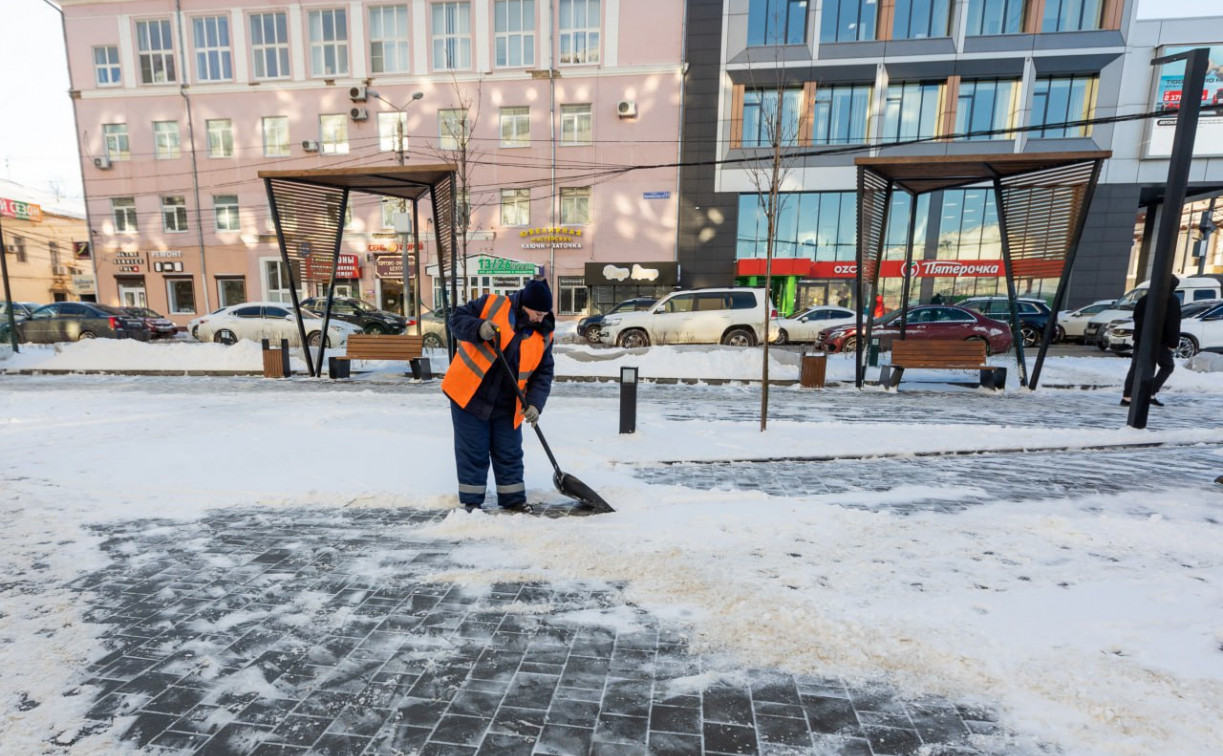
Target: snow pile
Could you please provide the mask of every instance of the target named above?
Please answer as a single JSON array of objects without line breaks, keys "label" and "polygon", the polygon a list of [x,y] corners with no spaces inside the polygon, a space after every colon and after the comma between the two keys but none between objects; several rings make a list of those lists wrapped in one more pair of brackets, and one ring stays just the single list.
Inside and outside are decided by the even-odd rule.
[{"label": "snow pile", "polygon": [[[262,372],[261,343],[244,339],[233,345],[187,341],[156,342],[152,343],[126,339],[94,339],[71,343],[22,345],[20,352],[4,362],[4,367],[11,370],[32,369],[82,371],[191,371]],[[304,371],[305,365],[299,348],[291,348],[291,362],[295,370]]]},{"label": "snow pile", "polygon": [[[650,380],[655,378],[761,380],[761,354],[759,350],[713,345],[655,347],[642,349],[596,348],[590,346],[554,349],[557,375],[570,376],[619,377],[621,367],[637,367],[639,380]],[[770,380],[798,380],[800,354],[773,348],[770,352]],[[848,374],[852,380],[852,363],[846,363]]]},{"label": "snow pile", "polygon": [[1202,373],[1223,372],[1223,354],[1206,352],[1200,352],[1189,360],[1187,364],[1188,369]]}]

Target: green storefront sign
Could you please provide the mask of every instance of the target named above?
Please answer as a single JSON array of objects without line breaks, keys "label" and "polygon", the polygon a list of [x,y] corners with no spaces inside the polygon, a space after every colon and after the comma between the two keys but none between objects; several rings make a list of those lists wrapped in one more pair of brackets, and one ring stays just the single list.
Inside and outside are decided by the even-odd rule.
[{"label": "green storefront sign", "polygon": [[477,275],[528,276],[534,276],[538,269],[535,264],[503,259],[496,259],[484,258],[479,261]]}]

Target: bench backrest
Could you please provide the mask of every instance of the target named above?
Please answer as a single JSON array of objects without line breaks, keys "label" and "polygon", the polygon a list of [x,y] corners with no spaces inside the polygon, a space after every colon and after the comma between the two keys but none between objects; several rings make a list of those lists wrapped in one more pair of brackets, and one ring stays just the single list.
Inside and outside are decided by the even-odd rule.
[{"label": "bench backrest", "polygon": [[986,343],[976,340],[959,341],[945,340],[897,340],[892,343],[892,365],[911,368],[930,367],[957,367],[974,368],[986,366]]},{"label": "bench backrest", "polygon": [[346,355],[351,358],[358,359],[385,360],[409,360],[421,357],[423,349],[423,336],[406,334],[396,335],[352,334],[347,339]]}]

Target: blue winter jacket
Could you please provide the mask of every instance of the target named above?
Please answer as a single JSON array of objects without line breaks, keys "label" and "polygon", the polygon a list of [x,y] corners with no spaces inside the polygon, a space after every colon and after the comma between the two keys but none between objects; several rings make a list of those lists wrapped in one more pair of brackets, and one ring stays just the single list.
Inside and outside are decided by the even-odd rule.
[{"label": "blue winter jacket", "polygon": [[[499,360],[494,363],[465,409],[485,421],[493,416],[512,416],[516,409],[517,396],[515,389],[519,358],[519,340],[537,331],[546,338],[555,329],[555,317],[549,312],[541,323],[533,324],[520,311],[518,292],[510,295],[511,304],[510,321],[514,328],[515,338],[503,352],[514,372],[512,376],[506,372]],[[450,319],[450,326],[456,339],[481,344],[478,329],[483,320],[481,315],[489,295],[485,295],[454,309]],[[539,364],[528,380],[525,392],[528,406],[534,406],[542,412],[549,397],[554,375],[554,363],[551,344],[548,344]]]}]

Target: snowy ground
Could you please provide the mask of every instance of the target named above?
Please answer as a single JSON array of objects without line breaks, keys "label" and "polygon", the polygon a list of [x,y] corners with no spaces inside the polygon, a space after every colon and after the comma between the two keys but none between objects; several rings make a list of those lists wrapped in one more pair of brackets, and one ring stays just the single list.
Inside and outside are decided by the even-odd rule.
[{"label": "snowy ground", "polygon": [[[1127,429],[1116,399],[1125,361],[1064,358],[1046,367],[1046,383],[1112,385],[1103,390],[984,391],[903,385],[900,392],[774,388],[769,430],[759,433],[759,387],[642,385],[637,434],[618,436],[615,385],[559,384],[540,424],[564,467],[604,495],[619,511],[597,518],[558,520],[456,512],[448,408],[435,383],[418,385],[388,369],[348,383],[248,378],[0,377],[0,483],[4,489],[0,624],[0,754],[59,753],[56,737],[73,753],[118,753],[126,724],[81,730],[98,691],[80,687],[90,664],[106,654],[102,626],[89,620],[92,598],[68,584],[112,567],[119,552],[136,572],[147,555],[106,535],[106,527],[123,527],[201,538],[200,522],[226,511],[282,513],[406,509],[438,514],[412,530],[413,538],[455,542],[471,568],[450,577],[476,589],[509,580],[622,584],[624,600],[688,634],[693,652],[715,655],[741,667],[888,684],[914,700],[932,696],[998,707],[1014,754],[1053,748],[1067,754],[1223,754],[1223,517],[1223,487],[1212,483],[1211,464],[1223,474],[1223,374],[1178,370],[1146,432]],[[646,376],[748,379],[753,374],[744,352],[673,350],[627,355],[578,347],[557,357],[561,375],[615,375],[623,364],[639,365]],[[62,359],[74,370],[161,364],[147,350],[183,370],[213,345],[148,345],[121,357],[98,341],[56,350],[29,349],[1,364],[9,368],[52,367]],[[533,498],[555,501],[550,468],[537,444],[527,437],[527,486]],[[911,455],[992,449],[1009,452],[980,458]],[[387,579],[384,553],[369,559],[372,579]],[[661,464],[780,458],[787,463]],[[845,362],[833,361],[830,378],[848,378]],[[783,356],[772,377],[798,372]],[[246,359],[235,349],[201,360]],[[1121,460],[1117,476],[1091,477]],[[1040,454],[1009,453],[1018,449],[1071,449]],[[261,678],[228,678],[261,690]],[[695,692],[716,679],[692,678]],[[611,610],[598,620],[628,622]]]}]

